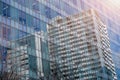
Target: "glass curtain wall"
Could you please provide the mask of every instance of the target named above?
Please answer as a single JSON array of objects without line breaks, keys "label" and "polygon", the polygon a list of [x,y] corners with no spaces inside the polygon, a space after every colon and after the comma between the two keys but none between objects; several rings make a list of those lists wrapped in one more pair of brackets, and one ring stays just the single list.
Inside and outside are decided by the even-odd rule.
[{"label": "glass curtain wall", "polygon": [[1,75],[5,75],[7,74],[8,76],[13,75],[10,77],[5,77],[8,78],[13,79],[14,77],[17,79],[26,80],[30,79],[35,80],[39,80],[43,78],[47,79],[52,79],[50,72],[50,65],[48,45],[47,34],[47,30],[46,28],[49,21],[51,21],[51,19],[57,17],[55,16],[60,16],[64,17],[71,14],[78,12],[78,9],[75,8],[65,2],[61,0],[0,0],[0,57],[0,67]]},{"label": "glass curtain wall", "polygon": [[[119,64],[120,62],[120,58],[119,60],[120,56],[120,36],[119,31],[120,33],[120,27],[119,29],[120,25],[119,22],[120,18],[119,13],[119,7],[120,9],[119,3],[116,3],[116,1],[110,0],[104,0],[106,1],[102,0],[78,0],[79,7],[83,10],[85,10],[91,8],[95,9],[99,14],[102,19],[103,22],[107,25],[107,29],[110,41],[110,45],[112,53],[112,57],[115,64],[116,71],[118,78],[118,80],[120,79],[120,66],[119,68],[120,64]],[[117,0],[118,2],[120,1],[118,0]]]}]

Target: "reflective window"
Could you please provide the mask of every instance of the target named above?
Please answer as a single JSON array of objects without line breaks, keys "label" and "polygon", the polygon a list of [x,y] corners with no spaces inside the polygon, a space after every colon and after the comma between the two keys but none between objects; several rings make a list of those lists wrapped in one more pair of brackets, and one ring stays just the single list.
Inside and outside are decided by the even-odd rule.
[{"label": "reflective window", "polygon": [[60,2],[60,0],[54,0],[54,2],[52,2],[56,8],[61,9]]},{"label": "reflective window", "polygon": [[10,2],[10,0],[0,0],[2,1],[9,4]]},{"label": "reflective window", "polygon": [[25,37],[27,34],[26,32],[22,31],[19,30],[19,38]]},{"label": "reflective window", "polygon": [[2,5],[2,15],[6,17],[10,17],[10,6],[4,3]]},{"label": "reflective window", "polygon": [[61,3],[62,6],[61,6],[64,11],[68,14],[73,14],[79,11],[77,10],[69,5],[69,4],[62,2]]},{"label": "reflective window", "polygon": [[45,32],[47,31],[46,27],[46,23],[42,21],[41,20],[40,27],[41,25],[41,30]]},{"label": "reflective window", "polygon": [[35,11],[39,11],[39,1],[35,0],[34,0],[32,6],[33,10]]},{"label": "reflective window", "polygon": [[4,25],[4,27],[2,27],[2,33],[3,39],[9,40],[10,38],[10,30],[11,29],[7,28],[8,27]]},{"label": "reflective window", "polygon": [[20,11],[19,12],[19,22],[22,24],[26,24],[26,14],[24,12]]},{"label": "reflective window", "polygon": [[40,31],[40,20],[37,18],[33,18],[33,27],[35,31]]},{"label": "reflective window", "polygon": [[49,7],[45,6],[45,13],[46,17],[50,18],[51,20],[51,11]]},{"label": "reflective window", "polygon": [[25,1],[27,0],[13,0],[19,4],[20,4],[24,6],[26,6],[26,5]]}]

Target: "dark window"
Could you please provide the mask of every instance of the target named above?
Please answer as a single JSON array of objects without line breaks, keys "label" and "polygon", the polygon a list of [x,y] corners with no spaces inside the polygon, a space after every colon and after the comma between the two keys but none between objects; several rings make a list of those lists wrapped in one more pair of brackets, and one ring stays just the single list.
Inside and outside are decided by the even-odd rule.
[{"label": "dark window", "polygon": [[40,31],[40,20],[36,18],[33,18],[33,27],[35,31]]},{"label": "dark window", "polygon": [[26,14],[24,12],[20,11],[19,12],[19,22],[22,24],[26,24]]},{"label": "dark window", "polygon": [[2,15],[6,17],[10,17],[10,6],[4,3],[3,2],[2,9]]},{"label": "dark window", "polygon": [[10,29],[5,27],[3,27],[2,30],[2,34],[4,39],[9,40],[10,36]]},{"label": "dark window", "polygon": [[49,7],[45,6],[45,13],[46,17],[51,19],[51,11]]},{"label": "dark window", "polygon": [[35,0],[34,1],[32,5],[33,10],[35,11],[39,11],[39,1]]}]

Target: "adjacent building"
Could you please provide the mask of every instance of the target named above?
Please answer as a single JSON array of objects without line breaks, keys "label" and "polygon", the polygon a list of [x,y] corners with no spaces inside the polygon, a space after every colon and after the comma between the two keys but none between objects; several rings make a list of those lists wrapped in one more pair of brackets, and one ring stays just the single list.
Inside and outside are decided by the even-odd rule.
[{"label": "adjacent building", "polygon": [[6,52],[8,52],[7,66],[8,70],[8,72],[14,71],[12,72],[15,73],[19,76],[20,76],[20,80],[26,80],[30,79],[34,80],[38,80],[45,77],[48,79],[49,79],[50,73],[50,69],[49,65],[50,67],[49,63],[46,62],[49,61],[49,56],[47,56],[43,54],[42,55],[41,45],[41,41],[43,41],[43,37],[42,39],[40,35],[41,34],[43,33],[36,33],[33,35],[29,35],[20,39],[13,41],[11,41],[11,44],[12,48]]},{"label": "adjacent building", "polygon": [[12,72],[12,70],[14,74],[15,72],[19,77],[20,75],[20,79],[22,80],[26,80],[30,79],[35,80],[39,79],[37,80],[44,78],[44,77],[48,78],[50,74],[50,69],[49,65],[50,67],[49,63],[46,62],[49,61],[49,56],[47,56],[44,54],[42,54],[41,45],[41,41],[43,41],[43,38],[41,36],[42,33],[38,33],[40,32],[36,33],[33,35],[29,35],[20,39],[13,41],[10,42],[12,47],[11,49],[7,51],[9,55],[7,64],[8,72]]},{"label": "adjacent building", "polygon": [[110,44],[107,31],[107,26],[101,20],[97,12],[92,9],[89,10],[85,11],[84,11],[78,14],[72,15],[65,18],[57,17],[55,18],[49,23],[48,28],[49,40],[49,44],[50,58],[53,63],[51,63],[51,68],[53,72],[51,73],[55,74],[61,78],[65,79],[66,80],[115,80],[117,79],[113,62],[111,55]]}]

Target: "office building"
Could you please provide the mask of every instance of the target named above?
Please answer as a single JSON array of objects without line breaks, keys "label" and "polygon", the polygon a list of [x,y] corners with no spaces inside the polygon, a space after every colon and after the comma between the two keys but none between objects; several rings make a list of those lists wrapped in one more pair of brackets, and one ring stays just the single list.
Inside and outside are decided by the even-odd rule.
[{"label": "office building", "polygon": [[117,79],[113,62],[111,55],[110,44],[107,31],[107,26],[101,20],[99,16],[96,11],[95,11],[91,9],[90,10],[84,11],[78,14],[77,14],[63,18],[59,17],[59,16],[55,18],[49,23],[48,28],[49,40],[49,44],[50,58],[53,63],[51,63],[51,68],[53,72],[53,74],[58,74],[59,78],[62,78],[66,80],[115,80]]},{"label": "office building", "polygon": [[44,61],[49,61],[49,56],[47,56],[43,54],[42,53],[41,48],[42,50],[41,45],[41,41],[43,41],[43,38],[39,37],[41,36],[39,35],[43,33],[37,33],[33,35],[29,35],[23,38],[13,41],[11,41],[11,45],[12,47],[11,49],[7,51],[8,57],[7,62],[7,66],[8,72],[14,71],[12,72],[15,73],[19,76],[20,76],[20,80],[23,79],[21,80],[26,80],[30,79],[34,80],[38,80],[45,77],[48,78],[49,78],[50,72],[50,67],[49,67],[50,65],[49,64],[45,64]]},{"label": "office building", "polygon": [[[114,57],[113,58],[117,56],[115,55],[120,53],[120,36],[119,34],[120,30],[119,26],[119,21],[120,17],[118,16],[119,10],[118,6],[114,7],[113,6],[109,0],[0,0],[0,41],[1,51],[0,55],[4,54],[4,50],[5,52],[8,51],[1,48],[3,47],[7,49],[8,49],[12,48],[12,46],[9,48],[7,47],[11,45],[9,41],[13,41],[21,39],[26,36],[32,34],[36,33],[34,32],[39,32],[43,31],[46,35],[46,26],[52,18],[54,18],[59,15],[59,16],[66,17],[66,16],[80,12],[83,10],[87,9],[92,8],[98,11],[99,12],[102,19],[106,23],[108,27],[107,28],[110,40],[111,49]],[[49,52],[47,50],[48,46],[47,41],[45,42],[41,41],[42,45],[42,53],[44,53],[47,57]],[[120,65],[117,65],[116,63],[116,69],[118,70]],[[43,63],[47,64],[50,62],[48,61]],[[0,57],[0,62],[2,62],[2,57],[1,59]],[[115,59],[114,62],[116,61]],[[114,0],[110,0],[112,1]],[[2,63],[0,65],[1,66]],[[5,64],[6,66],[6,63]],[[118,75],[119,77],[119,74]]]},{"label": "office building", "polygon": [[[47,35],[47,31],[46,27],[49,21],[53,18],[59,15],[63,17],[78,12],[78,9],[74,6],[72,6],[68,4],[64,1],[52,0],[0,0],[0,45],[1,49],[0,52],[1,57],[5,57],[1,54],[4,54],[5,51],[5,54],[9,55],[10,59],[9,57],[6,63],[5,61],[4,64],[6,66],[8,66],[8,70],[10,69],[13,70],[10,67],[12,66],[16,71],[16,73],[19,69],[18,75],[21,74],[22,74],[21,79],[24,80],[30,79],[35,80],[39,77],[44,77],[48,79],[49,75],[49,66],[50,62],[48,59],[48,48]],[[37,39],[34,39],[33,35],[34,35],[37,34],[41,36],[41,39],[39,43],[33,41]],[[1,71],[3,71],[3,69],[7,70],[5,67],[3,67],[3,63],[2,59],[4,58],[0,58],[0,61]],[[30,56],[29,54],[41,55],[40,59],[39,60],[34,56]],[[38,69],[40,69],[42,74],[40,75],[36,74],[39,73],[35,71]],[[28,49],[28,40],[34,43],[29,43],[30,45]],[[38,50],[36,46],[37,46],[40,45],[41,50]],[[14,64],[6,65],[7,63],[8,62],[17,64],[13,65]],[[32,36],[31,37],[32,40],[30,40],[28,36]],[[32,71],[32,68],[34,64],[34,71]],[[6,48],[6,50],[2,49],[2,47]],[[39,65],[37,64],[41,62],[43,62],[40,64]],[[23,68],[24,66],[28,66],[25,68]],[[20,60],[23,58],[23,61]],[[17,65],[18,65],[18,67],[14,66]],[[18,57],[18,58],[15,57],[19,56]],[[21,67],[19,66],[23,66],[23,67]],[[41,67],[41,68],[38,67],[42,66]],[[41,34],[38,33],[43,33]],[[30,52],[29,50],[30,48]],[[23,76],[24,74],[24,78]]]},{"label": "office building", "polygon": [[116,63],[119,63],[119,60],[116,60],[118,59],[114,57],[118,57],[119,56],[116,56],[120,54],[120,36],[119,31],[120,33],[120,23],[119,25],[120,18],[119,14],[120,14],[119,0],[78,0],[76,5],[79,4],[80,10],[81,12],[81,10],[85,10],[91,8],[95,9],[98,13],[99,11],[99,14],[101,18],[108,27],[107,28],[109,38],[110,42],[110,46],[112,53],[112,58],[115,58],[112,60],[114,61],[117,74],[118,80],[120,80],[120,67],[119,67],[120,65]]}]

